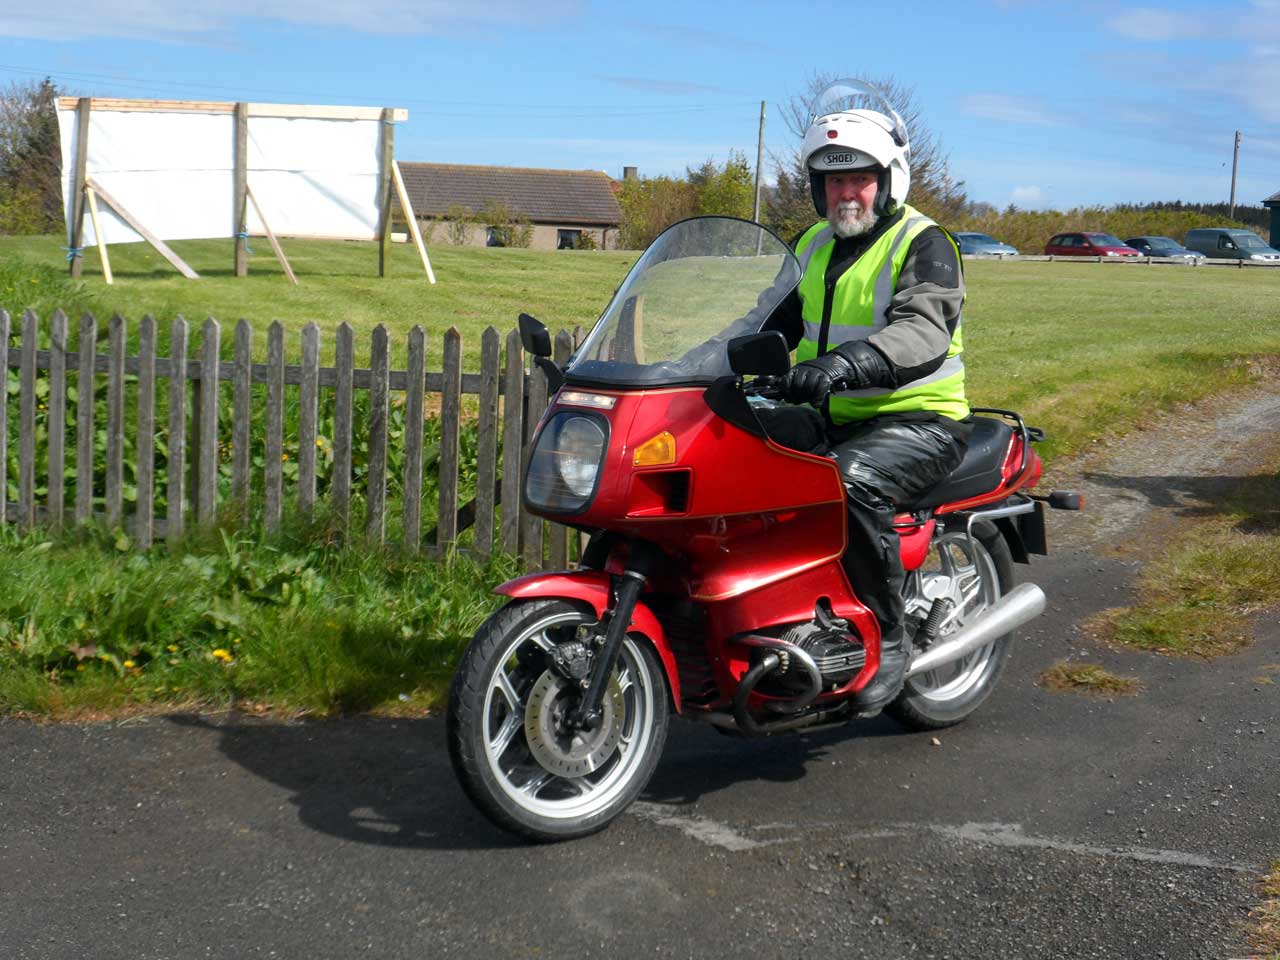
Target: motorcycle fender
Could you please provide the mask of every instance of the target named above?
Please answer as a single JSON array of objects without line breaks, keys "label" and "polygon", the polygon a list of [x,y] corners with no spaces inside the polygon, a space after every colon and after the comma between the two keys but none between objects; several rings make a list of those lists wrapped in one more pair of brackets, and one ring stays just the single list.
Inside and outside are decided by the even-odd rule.
[{"label": "motorcycle fender", "polygon": [[[523,576],[499,585],[492,592],[516,599],[530,599],[539,598],[577,600],[589,605],[600,618],[608,607],[611,597],[610,574],[592,569],[570,572],[536,573]],[[676,711],[681,712],[681,695],[678,671],[674,655],[657,618],[641,599],[636,605],[628,631],[641,634],[649,640],[663,665]]]}]

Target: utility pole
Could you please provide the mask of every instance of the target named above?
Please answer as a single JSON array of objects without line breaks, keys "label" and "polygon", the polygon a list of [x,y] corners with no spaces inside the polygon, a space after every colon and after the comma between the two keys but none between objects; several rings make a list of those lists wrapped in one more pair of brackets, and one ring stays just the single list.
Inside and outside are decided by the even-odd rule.
[{"label": "utility pole", "polygon": [[1234,213],[1236,202],[1236,183],[1239,152],[1241,140],[1241,132],[1237,130],[1235,133],[1230,198],[1230,208],[1229,219],[1234,220]]},{"label": "utility pole", "polygon": [[752,220],[758,223],[760,218],[761,181],[763,148],[763,137],[765,125],[765,112],[766,102],[762,100],[760,106],[760,113],[756,170],[755,175],[755,187]]}]

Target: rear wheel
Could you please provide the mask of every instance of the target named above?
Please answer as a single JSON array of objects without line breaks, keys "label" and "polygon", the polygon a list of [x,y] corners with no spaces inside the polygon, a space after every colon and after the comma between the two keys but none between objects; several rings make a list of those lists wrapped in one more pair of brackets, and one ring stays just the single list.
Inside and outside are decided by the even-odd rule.
[{"label": "rear wheel", "polygon": [[470,799],[498,826],[537,840],[569,839],[599,831],[626,808],[647,784],[662,752],[668,724],[668,694],[662,670],[647,641],[628,635],[604,694],[601,721],[593,731],[579,731],[566,724],[566,716],[580,701],[581,687],[551,669],[549,653],[558,644],[573,638],[578,625],[595,621],[591,612],[559,599],[514,601],[490,617],[478,630],[459,665],[452,684],[448,715],[448,740],[453,768]]},{"label": "rear wheel", "polygon": [[[962,521],[955,526],[935,535],[926,564],[908,574],[905,589],[907,635],[913,635],[926,618],[936,598],[945,598],[953,604],[938,633],[939,643],[986,611],[1014,585],[1011,552],[996,526],[986,522],[974,524],[973,539],[966,536]],[[938,729],[959,723],[977,709],[991,693],[1004,668],[1013,635],[1007,634],[961,659],[908,679],[901,695],[885,710],[905,725],[914,729]],[[923,651],[915,648],[913,656]]]}]

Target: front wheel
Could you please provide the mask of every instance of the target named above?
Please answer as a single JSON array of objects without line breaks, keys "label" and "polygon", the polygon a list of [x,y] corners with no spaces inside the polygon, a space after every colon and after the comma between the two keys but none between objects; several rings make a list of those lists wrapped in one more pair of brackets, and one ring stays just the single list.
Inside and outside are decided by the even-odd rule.
[{"label": "front wheel", "polygon": [[640,638],[626,636],[604,695],[601,723],[590,732],[567,727],[564,717],[579,703],[581,688],[552,669],[550,654],[557,644],[573,639],[578,626],[595,621],[591,612],[562,600],[519,600],[504,606],[480,627],[462,658],[452,683],[448,712],[448,741],[453,768],[469,798],[498,826],[538,841],[577,838],[601,830],[639,795],[654,771],[664,744],[668,725],[668,694],[661,668],[649,645]]},{"label": "front wheel", "polygon": [[[1007,543],[994,525],[984,522],[975,524],[972,539],[965,535],[962,525],[935,535],[925,565],[908,574],[905,588],[906,614],[905,621],[908,637],[915,632],[938,597],[951,601],[951,607],[939,633],[939,642],[979,616],[1013,587],[1012,557]],[[919,730],[941,729],[963,721],[987,699],[1003,671],[1013,637],[1009,633],[957,660],[908,679],[902,693],[885,711],[907,727]]]}]

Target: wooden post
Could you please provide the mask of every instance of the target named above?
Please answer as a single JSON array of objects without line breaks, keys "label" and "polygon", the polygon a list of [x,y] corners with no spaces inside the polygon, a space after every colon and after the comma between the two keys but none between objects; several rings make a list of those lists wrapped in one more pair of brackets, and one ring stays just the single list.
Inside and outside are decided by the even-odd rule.
[{"label": "wooden post", "polygon": [[171,324],[169,368],[170,376],[168,391],[169,404],[168,427],[166,540],[174,544],[183,537],[185,526],[187,417],[186,408],[187,386],[187,355],[188,325],[184,318],[177,316]]},{"label": "wooden post", "polygon": [[394,156],[394,109],[384,108],[381,115],[380,140],[379,191],[380,210],[378,230],[379,242],[379,277],[385,276],[389,251],[391,224],[392,175]]},{"label": "wooden post", "polygon": [[462,371],[461,366],[462,344],[461,335],[456,327],[449,327],[444,336],[443,363],[443,380],[441,400],[441,440],[439,466],[439,492],[437,534],[437,547],[443,556],[452,549],[457,538],[458,476],[459,460],[459,425],[461,409],[461,389]]},{"label": "wooden post", "polygon": [[497,453],[498,411],[498,385],[500,362],[500,343],[497,331],[491,326],[484,331],[481,341],[481,381],[478,417],[476,500],[474,548],[483,557],[492,553],[494,541],[494,508]]},{"label": "wooden post", "polygon": [[68,318],[60,308],[53,314],[51,328],[50,374],[47,406],[48,466],[47,497],[49,525],[56,532],[62,529],[65,517],[65,494],[64,479],[67,382],[66,384],[66,359],[68,331]]},{"label": "wooden post", "polygon": [[309,514],[314,507],[316,496],[316,448],[318,432],[319,356],[320,338],[318,325],[310,321],[302,330],[301,339],[302,347],[299,408],[298,489],[298,506],[301,513]]},{"label": "wooden post", "polygon": [[248,103],[237,101],[235,111],[234,191],[234,227],[235,235],[234,258],[234,271],[236,277],[246,277],[248,270],[247,237],[247,175]]},{"label": "wooden post", "polygon": [[407,190],[404,184],[401,172],[397,163],[392,159],[392,166],[394,185],[410,232],[422,261],[430,283],[434,285],[436,281],[421,235]]},{"label": "wooden post", "polygon": [[515,555],[519,548],[521,501],[521,472],[523,460],[523,440],[524,378],[523,351],[518,331],[513,330],[507,335],[503,402],[501,514],[500,537],[503,551]]},{"label": "wooden post", "polygon": [[283,327],[279,321],[274,321],[268,329],[266,433],[264,448],[264,508],[266,528],[270,531],[278,529],[282,520],[283,482],[283,436],[285,361]]},{"label": "wooden post", "polygon": [[270,227],[263,214],[260,206],[251,190],[246,187],[247,196],[257,214],[278,261],[292,284],[297,285],[298,281],[284,252],[276,236]]},{"label": "wooden post", "polygon": [[79,251],[83,240],[83,225],[85,209],[85,187],[87,183],[87,149],[92,98],[81,97],[77,104],[76,139],[75,164],[71,188],[72,202],[72,213],[70,237],[70,274],[74,279],[82,275],[83,259]]},{"label": "wooden post", "polygon": [[100,257],[101,264],[105,281],[108,285],[113,285],[113,277],[106,243],[102,234],[95,193],[92,188],[86,185],[84,189],[95,234],[95,238]]},{"label": "wooden post", "polygon": [[18,521],[21,528],[25,530],[31,529],[35,523],[35,478],[36,400],[35,391],[37,363],[38,320],[34,311],[27,309],[24,313],[22,324],[22,340],[20,358],[19,450],[18,498],[19,512]]},{"label": "wooden post", "polygon": [[210,526],[215,521],[218,477],[218,422],[219,388],[220,324],[212,317],[208,317],[203,325],[202,334],[198,419],[199,423],[197,465],[196,509],[198,522],[203,526]]},{"label": "wooden post", "polygon": [[[568,527],[551,522],[548,529],[548,549],[550,569],[556,570],[568,568],[568,539],[570,531]],[[568,331],[560,330],[555,337],[553,359],[562,370],[573,350],[573,339]]]},{"label": "wooden post", "polygon": [[251,423],[252,413],[252,330],[247,320],[241,319],[236,326],[235,335],[232,441],[232,498],[243,519],[247,519],[250,500]]},{"label": "wooden post", "polygon": [[125,347],[127,338],[126,323],[123,317],[117,313],[109,321],[109,339],[107,417],[105,499],[106,521],[112,527],[121,524],[123,507],[124,425],[125,391]]},{"label": "wooden post", "polygon": [[156,320],[150,315],[145,315],[141,321],[139,331],[139,357],[137,407],[136,468],[137,491],[135,520],[136,532],[135,542],[138,549],[145,550],[152,546],[154,519],[154,449],[155,445],[154,426],[156,358]]},{"label": "wooden post", "polygon": [[78,343],[77,414],[76,498],[75,519],[77,524],[88,522],[92,516],[94,465],[94,431],[95,361],[97,328],[95,318],[86,312],[80,320]]},{"label": "wooden post", "polygon": [[368,447],[366,536],[371,543],[382,544],[385,539],[386,473],[389,388],[389,346],[387,328],[379,323],[372,332],[370,370],[370,418]]},{"label": "wooden post", "polygon": [[643,325],[643,294],[627,298],[624,302],[619,320],[612,357],[622,362],[644,364],[645,360]]},{"label": "wooden post", "polygon": [[86,182],[116,213],[123,220],[182,274],[189,279],[199,279],[199,275],[160,239],[156,236],[106,191],[91,177],[87,177]]},{"label": "wooden post", "polygon": [[0,390],[0,525],[8,521],[7,468],[8,442],[8,399],[7,384],[8,354],[10,335],[10,315],[0,307],[0,354],[5,358],[6,388]]},{"label": "wooden post", "polygon": [[352,464],[353,422],[353,380],[354,356],[352,327],[344,320],[337,329],[335,362],[336,373],[334,432],[334,462],[331,498],[334,508],[342,519],[344,530],[349,526]]},{"label": "wooden post", "polygon": [[409,333],[408,342],[407,384],[405,403],[402,546],[407,552],[415,554],[419,551],[421,538],[421,508],[424,466],[423,462],[426,336],[422,327],[416,324]]},{"label": "wooden post", "polygon": [[[545,374],[535,365],[528,375],[528,398],[525,425],[525,452],[529,449],[536,429],[547,406],[548,383]],[[543,569],[543,552],[545,523],[542,518],[531,513],[524,513],[523,518],[523,554],[527,571],[534,571]]]}]

